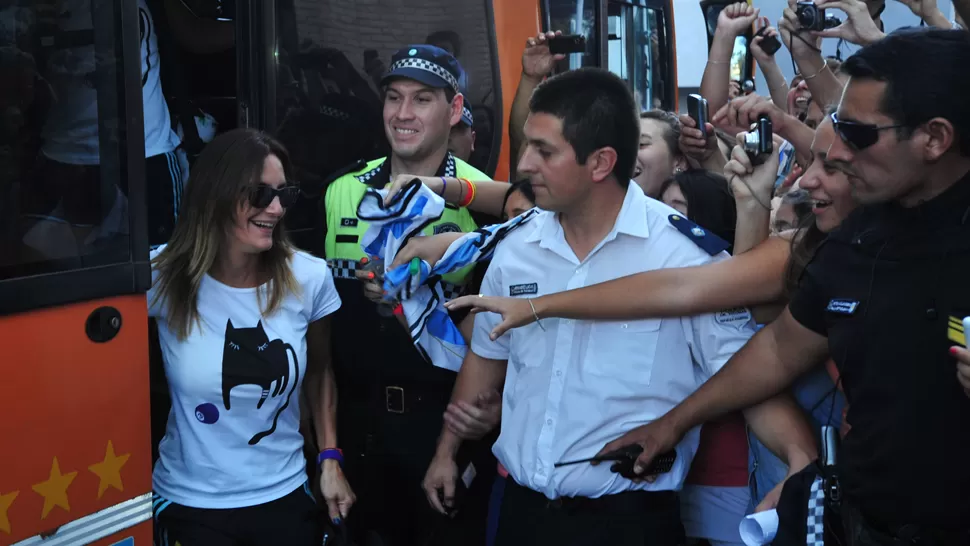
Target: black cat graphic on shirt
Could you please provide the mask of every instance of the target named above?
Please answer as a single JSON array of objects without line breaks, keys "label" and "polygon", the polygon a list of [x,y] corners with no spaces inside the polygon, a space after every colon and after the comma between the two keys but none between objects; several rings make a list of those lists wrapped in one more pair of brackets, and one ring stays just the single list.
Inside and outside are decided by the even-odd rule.
[{"label": "black cat graphic on shirt", "polygon": [[[289,406],[290,398],[299,382],[299,365],[296,354],[291,346],[279,339],[269,340],[260,320],[253,328],[236,328],[229,319],[226,330],[222,366],[222,389],[224,406],[227,411],[231,409],[230,395],[232,389],[240,385],[259,385],[262,389],[261,396],[255,407],[260,410],[268,397],[276,398],[286,392],[287,386],[291,387],[282,406],[277,412],[270,429],[257,433],[250,439],[249,444],[254,445],[275,431],[280,415]],[[290,363],[287,351],[293,356],[293,376],[291,381],[290,374]]]}]

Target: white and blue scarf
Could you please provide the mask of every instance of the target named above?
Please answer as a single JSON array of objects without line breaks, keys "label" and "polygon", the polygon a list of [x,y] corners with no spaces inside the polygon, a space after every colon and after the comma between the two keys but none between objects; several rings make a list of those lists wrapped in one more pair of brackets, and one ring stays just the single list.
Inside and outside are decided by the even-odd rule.
[{"label": "white and blue scarf", "polygon": [[447,301],[442,293],[441,276],[490,258],[498,242],[510,232],[531,219],[538,212],[533,209],[503,224],[488,226],[466,234],[451,244],[442,258],[433,267],[422,259],[414,272],[409,263],[387,270],[399,251],[412,237],[420,236],[423,229],[440,218],[445,209],[445,201],[418,180],[414,180],[402,189],[388,204],[384,204],[386,190],[368,189],[358,206],[357,217],[370,224],[361,241],[362,250],[369,256],[379,256],[385,260],[384,287],[387,299],[400,299],[412,340],[423,356],[435,366],[455,371],[459,370],[467,349],[464,339],[443,305]]}]

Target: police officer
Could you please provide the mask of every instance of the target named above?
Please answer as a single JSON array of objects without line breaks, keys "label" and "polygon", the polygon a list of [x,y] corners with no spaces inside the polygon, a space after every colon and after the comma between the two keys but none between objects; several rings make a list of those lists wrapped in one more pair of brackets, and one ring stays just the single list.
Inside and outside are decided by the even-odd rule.
[{"label": "police officer", "polygon": [[471,156],[475,149],[475,142],[476,134],[473,128],[474,122],[470,106],[466,101],[462,109],[462,113],[460,122],[452,127],[449,139],[449,148],[456,157],[467,162]]},{"label": "police officer", "polygon": [[837,472],[847,545],[916,544],[926,546],[970,544],[970,400],[957,377],[957,361],[948,353],[967,340],[961,322],[970,312],[970,127],[970,73],[945,69],[953,63],[970,62],[970,36],[965,31],[904,29],[860,50],[843,64],[841,71],[850,77],[833,120],[838,137],[828,152],[826,162],[848,172],[854,196],[861,204],[817,252],[788,308],[778,319],[754,337],[717,376],[662,419],[637,432],[647,447],[641,464],[676,441],[690,426],[780,391],[829,354],[839,370],[848,405],[847,420],[851,427],[839,452]]},{"label": "police officer", "polygon": [[[392,149],[390,157],[374,160],[336,178],[327,188],[325,199],[326,233],[324,249],[344,305],[333,321],[334,370],[338,395],[337,417],[339,445],[319,448],[342,448],[345,472],[359,500],[347,522],[358,543],[363,543],[366,534],[378,534],[385,545],[441,543],[474,544],[483,538],[489,477],[469,480],[482,508],[465,507],[451,519],[432,512],[423,496],[420,483],[432,454],[456,374],[428,363],[414,346],[406,329],[394,317],[382,316],[364,293],[357,268],[364,255],[359,241],[369,226],[355,214],[367,187],[384,188],[396,175],[439,176],[488,181],[488,177],[448,151],[450,129],[461,120],[463,101],[458,82],[463,71],[453,56],[440,48],[427,45],[411,45],[395,53],[382,83],[384,129]],[[448,206],[441,218],[424,229],[427,235],[452,231],[471,232],[478,228],[467,209]],[[469,278],[469,268],[444,277],[446,296],[460,294]]]}]

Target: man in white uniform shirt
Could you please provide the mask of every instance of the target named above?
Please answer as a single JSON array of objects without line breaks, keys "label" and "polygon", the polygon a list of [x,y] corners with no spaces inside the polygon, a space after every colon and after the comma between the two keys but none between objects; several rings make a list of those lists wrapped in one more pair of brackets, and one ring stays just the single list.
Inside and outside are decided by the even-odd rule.
[{"label": "man in white uniform shirt", "polygon": [[[493,451],[510,474],[503,498],[496,545],[672,545],[684,543],[677,496],[698,445],[699,429],[693,430],[678,446],[674,468],[651,481],[631,480],[611,471],[610,464],[553,467],[556,462],[593,457],[608,443],[666,413],[713,375],[755,332],[750,313],[744,310],[685,318],[596,322],[546,318],[492,340],[488,336],[501,317],[486,313],[476,317],[473,341],[456,384],[453,400],[474,401],[479,394],[504,385],[501,433]],[[528,224],[508,235],[498,246],[481,288],[484,295],[528,298],[585,286],[652,269],[701,265],[725,257],[716,239],[629,183],[634,167],[639,131],[634,99],[622,80],[601,69],[580,69],[547,80],[533,94],[525,130],[527,145],[518,170],[529,175],[541,213]],[[767,443],[784,457],[798,451],[811,459],[815,449],[811,431],[790,404],[772,400],[748,412],[749,423],[768,434]],[[461,441],[445,426],[424,484],[430,503],[442,512],[454,507],[457,470],[455,455]]]}]

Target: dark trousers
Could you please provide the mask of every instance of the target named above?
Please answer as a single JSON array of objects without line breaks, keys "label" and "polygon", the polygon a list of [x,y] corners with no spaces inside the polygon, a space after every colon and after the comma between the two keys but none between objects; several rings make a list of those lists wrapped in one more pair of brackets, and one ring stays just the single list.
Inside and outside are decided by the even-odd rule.
[{"label": "dark trousers", "polygon": [[679,499],[674,491],[652,492],[632,491],[593,499],[581,498],[565,498],[551,501],[541,494],[519,485],[509,477],[506,484],[501,508],[495,546],[680,546],[687,542],[681,521]]},{"label": "dark trousers", "polygon": [[[338,427],[345,458],[344,472],[358,499],[346,521],[352,540],[359,546],[371,545],[392,546],[484,546],[489,499],[496,469],[496,462],[489,450],[489,442],[466,442],[459,456],[460,472],[467,468],[469,462],[474,464],[476,475],[470,487],[462,497],[454,517],[445,517],[432,509],[422,487],[424,477],[433,456],[445,406],[443,401],[439,407],[426,411],[419,409],[401,414],[386,413],[369,420],[365,419],[367,408],[338,409],[338,419],[345,419]],[[373,428],[373,433],[361,432],[369,423]]]},{"label": "dark trousers", "polygon": [[199,509],[176,504],[157,495],[153,495],[153,511],[155,531],[155,546],[268,546],[319,546],[323,538],[323,525],[326,515],[318,507],[310,492],[309,485],[305,484],[289,494],[277,500],[254,506],[231,509]]}]

